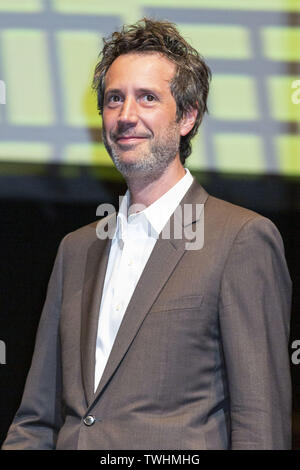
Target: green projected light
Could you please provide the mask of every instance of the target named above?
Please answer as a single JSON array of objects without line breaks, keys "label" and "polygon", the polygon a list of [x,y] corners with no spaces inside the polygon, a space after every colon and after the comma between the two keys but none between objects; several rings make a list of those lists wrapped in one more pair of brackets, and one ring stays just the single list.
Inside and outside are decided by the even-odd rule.
[{"label": "green projected light", "polygon": [[54,124],[56,119],[53,107],[53,99],[51,91],[51,69],[47,52],[47,36],[45,32],[40,30],[7,29],[2,32],[2,45],[3,49],[2,54],[4,62],[5,76],[5,80],[7,87],[6,109],[8,121],[11,125],[32,126],[49,126]]},{"label": "green projected light", "polygon": [[132,23],[145,16],[174,21],[183,35],[205,58],[212,70],[213,76],[208,104],[209,110],[193,143],[193,152],[186,164],[192,171],[213,171],[254,174],[272,173],[293,176],[300,176],[300,99],[293,99],[293,94],[300,97],[300,25],[300,2],[296,0],[200,0],[135,0],[107,2],[93,0],[0,0],[0,80],[5,83],[6,96],[5,104],[0,104],[0,162],[57,163],[68,165],[100,166],[107,169],[113,165],[101,141],[101,119],[97,113],[96,97],[91,88],[92,76],[102,43],[102,38],[125,23]]}]

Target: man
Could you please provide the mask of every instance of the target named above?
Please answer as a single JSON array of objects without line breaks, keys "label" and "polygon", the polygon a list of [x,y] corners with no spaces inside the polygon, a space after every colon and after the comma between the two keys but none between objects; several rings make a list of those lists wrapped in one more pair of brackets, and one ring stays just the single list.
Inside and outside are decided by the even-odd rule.
[{"label": "man", "polygon": [[[37,336],[35,350],[22,401],[3,447],[9,449],[284,449],[290,448],[291,394],[288,349],[291,284],[285,260],[281,237],[271,221],[251,211],[211,197],[182,166],[191,149],[189,140],[195,134],[205,112],[210,72],[202,58],[180,35],[172,23],[144,20],[115,34],[105,44],[101,59],[96,68],[94,82],[103,119],[103,141],[117,168],[124,176],[128,184],[111,237],[103,236],[114,218],[113,214],[66,236],[61,243],[51,278]],[[204,241],[193,246],[200,231],[204,229]],[[185,208],[191,208],[190,217],[185,217]],[[178,226],[182,227],[182,236],[178,236]]]}]

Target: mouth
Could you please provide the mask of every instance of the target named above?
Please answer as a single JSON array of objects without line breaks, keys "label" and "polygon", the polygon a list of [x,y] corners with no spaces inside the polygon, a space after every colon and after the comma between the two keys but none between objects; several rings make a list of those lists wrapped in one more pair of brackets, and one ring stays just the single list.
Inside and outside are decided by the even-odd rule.
[{"label": "mouth", "polygon": [[138,143],[146,139],[148,137],[138,136],[121,136],[116,139],[117,142],[121,144],[127,144]]}]

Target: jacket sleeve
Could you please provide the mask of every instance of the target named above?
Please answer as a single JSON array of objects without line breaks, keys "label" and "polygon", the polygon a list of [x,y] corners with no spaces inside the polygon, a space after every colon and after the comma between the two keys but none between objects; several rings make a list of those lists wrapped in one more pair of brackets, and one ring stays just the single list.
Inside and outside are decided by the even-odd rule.
[{"label": "jacket sleeve", "polygon": [[62,389],[59,326],[59,321],[63,282],[63,247],[66,236],[60,244],[48,286],[46,298],[37,333],[35,346],[31,366],[27,377],[24,391],[20,406],[9,429],[2,447],[3,450],[20,450],[55,449],[57,434],[62,424],[62,417],[61,394]]},{"label": "jacket sleeve", "polygon": [[222,281],[219,309],[221,334],[229,389],[231,428],[231,449],[289,449],[291,445],[291,384],[288,346],[290,323],[291,291],[291,282],[285,259],[283,243],[278,230],[270,220],[263,217],[257,216],[246,222],[240,230],[234,241],[225,266]]}]

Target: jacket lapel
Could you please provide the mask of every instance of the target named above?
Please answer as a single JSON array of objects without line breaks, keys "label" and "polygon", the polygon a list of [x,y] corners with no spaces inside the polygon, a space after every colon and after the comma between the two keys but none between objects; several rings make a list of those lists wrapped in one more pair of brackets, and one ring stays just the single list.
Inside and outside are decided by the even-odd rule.
[{"label": "jacket lapel", "polygon": [[130,346],[143,322],[155,299],[183,254],[184,250],[180,248],[176,249],[169,240],[158,239],[156,244],[136,287],[123,318],[116,337],[107,363],[96,392],[96,397],[102,392]]},{"label": "jacket lapel", "polygon": [[[85,272],[82,299],[81,342],[81,368],[83,385],[88,405],[92,402],[94,395],[95,352],[96,350],[96,341],[98,325],[99,311],[109,254],[111,239],[100,240],[97,238],[90,247],[87,254],[86,268]],[[104,220],[107,222],[108,218]]]}]

